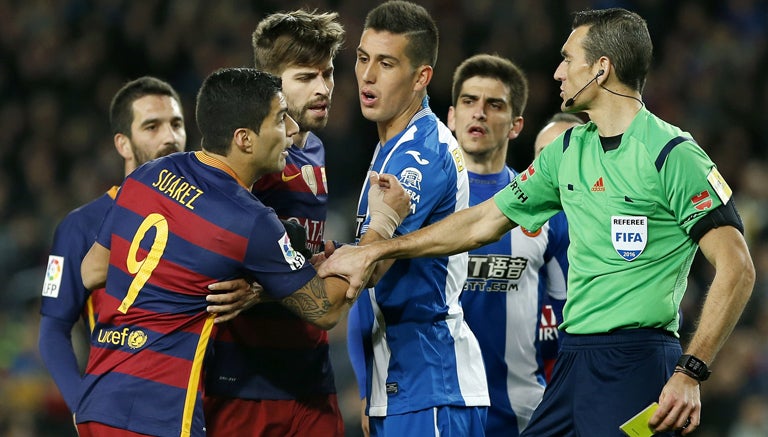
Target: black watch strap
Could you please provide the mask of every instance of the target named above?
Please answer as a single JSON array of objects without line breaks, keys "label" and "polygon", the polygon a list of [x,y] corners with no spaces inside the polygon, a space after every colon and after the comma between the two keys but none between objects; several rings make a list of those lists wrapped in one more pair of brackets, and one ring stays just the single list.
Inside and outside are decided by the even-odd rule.
[{"label": "black watch strap", "polygon": [[707,380],[711,373],[704,361],[692,355],[685,354],[680,357],[677,363],[676,372],[681,372],[701,382]]}]

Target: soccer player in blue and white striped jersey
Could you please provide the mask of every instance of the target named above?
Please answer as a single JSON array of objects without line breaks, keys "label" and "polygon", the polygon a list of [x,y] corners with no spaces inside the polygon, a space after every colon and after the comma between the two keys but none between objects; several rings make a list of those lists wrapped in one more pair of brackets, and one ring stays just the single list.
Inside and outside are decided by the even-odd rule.
[{"label": "soccer player in blue and white striped jersey", "polygon": [[[498,241],[470,251],[468,275],[461,298],[467,322],[478,339],[482,350],[491,400],[486,427],[486,436],[516,436],[527,424],[544,391],[547,367],[551,365],[557,350],[557,325],[561,319],[566,290],[568,231],[564,214],[558,214],[538,229],[532,230],[518,227],[503,235]],[[449,109],[448,125],[454,132],[462,149],[469,173],[470,191],[470,206],[480,204],[508,185],[517,173],[505,164],[509,142],[517,138],[524,126],[523,112],[528,98],[528,84],[524,74],[513,62],[498,56],[482,54],[468,58],[457,67],[453,79],[453,106]]]},{"label": "soccer player in blue and white striped jersey", "polygon": [[[375,284],[361,299],[360,310],[371,307],[374,321],[362,335],[371,339],[365,352],[367,400],[371,434],[380,436],[427,435],[455,436],[482,435],[489,401],[480,347],[465,321],[459,300],[467,272],[467,254],[379,263]],[[371,163],[371,170],[396,175],[411,197],[411,212],[394,234],[405,234],[436,222],[456,211],[466,208],[469,198],[467,174],[460,148],[449,130],[430,109],[426,89],[431,79],[437,54],[437,26],[424,8],[409,2],[389,1],[369,11],[357,51],[356,73],[362,114],[376,123],[380,140]],[[357,216],[357,236],[362,244],[391,237],[369,227],[369,199],[361,195]]]}]

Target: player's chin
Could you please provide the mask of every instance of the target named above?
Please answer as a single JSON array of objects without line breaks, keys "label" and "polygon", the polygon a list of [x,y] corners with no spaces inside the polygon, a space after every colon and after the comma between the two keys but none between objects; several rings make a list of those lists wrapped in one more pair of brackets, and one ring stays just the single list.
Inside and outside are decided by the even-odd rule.
[{"label": "player's chin", "polygon": [[383,118],[379,111],[374,108],[363,106],[361,106],[361,112],[364,117],[365,118],[370,121],[375,122],[383,121]]},{"label": "player's chin", "polygon": [[176,145],[166,145],[156,152],[154,159],[172,154],[181,151],[181,148]]},{"label": "player's chin", "polygon": [[311,131],[323,129],[327,125],[328,119],[328,116],[323,117],[310,118],[306,124],[306,129],[303,125],[301,131]]}]

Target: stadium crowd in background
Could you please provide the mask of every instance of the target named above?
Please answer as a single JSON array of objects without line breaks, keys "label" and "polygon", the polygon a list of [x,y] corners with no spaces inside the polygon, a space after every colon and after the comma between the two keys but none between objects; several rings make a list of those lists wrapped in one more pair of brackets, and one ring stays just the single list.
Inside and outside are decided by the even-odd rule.
[{"label": "stadium crowd in background", "polygon": [[[203,79],[218,67],[252,65],[252,53],[248,36],[267,13],[306,6],[338,12],[344,27],[353,35],[361,31],[366,12],[378,2],[333,0],[301,1],[186,1],[150,2],[66,0],[11,1],[0,4],[0,201],[0,339],[0,434],[63,435],[61,429],[71,429],[71,417],[42,365],[36,349],[40,288],[55,225],[73,208],[96,197],[121,180],[122,162],[114,155],[106,116],[112,95],[124,82],[147,74],[165,79],[178,90],[189,121],[195,95]],[[697,436],[745,436],[748,429],[767,431],[768,424],[768,246],[768,146],[760,128],[768,123],[768,112],[757,110],[768,97],[768,80],[763,73],[768,65],[768,3],[760,0],[730,0],[722,2],[606,1],[571,0],[561,3],[526,0],[453,1],[419,0],[433,16],[441,32],[440,55],[430,87],[430,103],[437,114],[445,114],[450,103],[451,72],[466,57],[483,51],[509,57],[526,72],[531,86],[525,121],[532,126],[542,125],[560,102],[551,72],[560,60],[560,45],[566,36],[571,12],[589,7],[621,6],[638,11],[648,22],[656,51],[643,101],[656,115],[691,131],[734,190],[758,276],[754,292],[744,316],[717,359],[712,378],[701,386],[704,417]],[[327,238],[351,241],[354,203],[377,132],[359,113],[353,68],[355,48],[347,44],[336,59],[334,109],[327,128],[319,135],[328,144],[339,145],[328,150],[331,198]],[[350,436],[358,428],[358,398],[344,349],[340,328],[330,337],[340,402]],[[696,257],[683,306],[683,341],[693,325],[713,272],[705,260]],[[525,168],[533,156],[531,147],[518,147],[510,153],[508,164],[514,168]],[[188,149],[199,149],[199,132],[188,122]],[[529,129],[516,140],[520,145],[533,144],[536,129]]]}]

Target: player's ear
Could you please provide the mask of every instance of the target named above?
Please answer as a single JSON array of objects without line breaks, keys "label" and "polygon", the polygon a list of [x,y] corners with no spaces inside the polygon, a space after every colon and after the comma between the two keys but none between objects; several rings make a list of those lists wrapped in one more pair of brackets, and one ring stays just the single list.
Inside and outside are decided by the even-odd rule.
[{"label": "player's ear", "polygon": [[430,82],[433,75],[433,68],[428,65],[422,65],[417,68],[416,73],[416,81],[414,85],[414,91],[420,91],[427,87]]},{"label": "player's ear", "polygon": [[245,128],[239,128],[234,131],[232,144],[243,152],[248,153],[252,153],[255,142],[254,136],[256,136],[255,132]]},{"label": "player's ear", "polygon": [[512,124],[508,133],[508,138],[511,140],[517,138],[522,130],[524,125],[524,119],[522,116],[518,116],[513,119]]},{"label": "player's ear", "polygon": [[123,159],[128,160],[133,159],[133,151],[131,147],[131,142],[129,138],[125,135],[121,133],[114,134],[113,141],[116,149],[118,153]]},{"label": "player's ear", "polygon": [[455,132],[455,110],[454,106],[450,106],[448,111],[447,120],[447,127],[453,132]]}]

